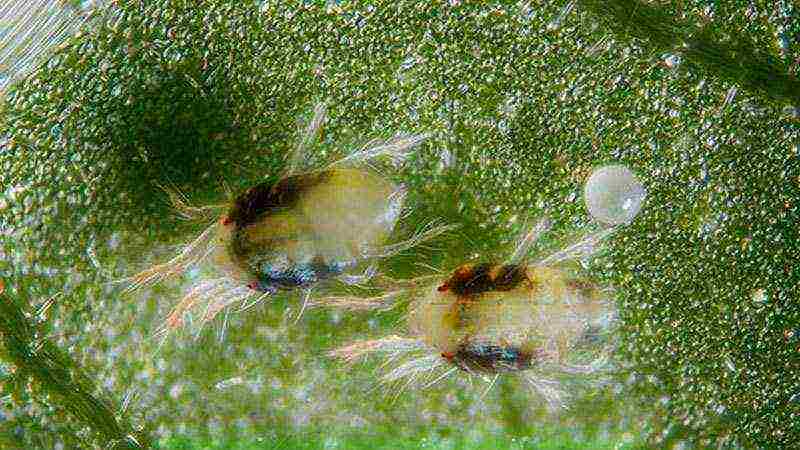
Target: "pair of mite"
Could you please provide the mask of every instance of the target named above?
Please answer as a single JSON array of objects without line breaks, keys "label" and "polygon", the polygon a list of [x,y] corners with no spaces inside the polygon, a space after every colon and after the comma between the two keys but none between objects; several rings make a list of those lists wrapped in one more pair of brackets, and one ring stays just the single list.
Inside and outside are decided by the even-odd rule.
[{"label": "pair of mite", "polygon": [[[394,280],[378,274],[376,263],[453,228],[449,226],[427,225],[406,241],[386,244],[402,215],[406,190],[380,174],[403,161],[428,135],[402,135],[386,141],[373,141],[360,150],[324,167],[305,168],[309,147],[324,120],[325,106],[318,105],[279,181],[256,185],[234,199],[231,205],[192,207],[175,193],[171,193],[173,204],[184,216],[214,221],[174,258],[129,278],[131,290],[149,286],[206,261],[216,275],[197,282],[173,309],[163,325],[164,332],[180,328],[188,316],[206,323],[227,306],[238,303],[244,309],[279,291],[298,291],[302,297],[301,315],[307,305],[359,310],[389,309],[408,299],[407,328],[401,336],[357,342],[330,353],[351,363],[376,353],[400,364],[384,376],[384,381],[433,384],[458,370],[483,377],[518,371],[569,374],[593,372],[602,358],[590,350],[609,315],[607,296],[595,285],[582,279],[565,261],[584,255],[610,231],[595,233],[568,248],[539,261],[531,261],[531,247],[548,226],[545,220],[524,231],[509,259],[500,263],[463,264],[448,276],[435,275],[408,280]],[[371,298],[345,297],[312,298],[312,288],[329,285],[333,279],[351,286],[368,282],[385,289],[386,294]],[[557,401],[555,381],[532,375],[524,377],[548,400]]]}]

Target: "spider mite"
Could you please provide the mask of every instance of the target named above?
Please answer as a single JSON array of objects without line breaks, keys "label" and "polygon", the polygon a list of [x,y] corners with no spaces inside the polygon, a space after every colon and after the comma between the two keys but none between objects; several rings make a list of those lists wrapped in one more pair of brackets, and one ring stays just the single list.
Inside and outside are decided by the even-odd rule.
[{"label": "spider mite", "polygon": [[131,277],[130,291],[152,285],[170,276],[179,274],[207,259],[217,276],[201,280],[178,302],[166,320],[164,331],[179,328],[190,311],[201,309],[200,324],[206,323],[228,305],[239,303],[245,308],[268,296],[284,291],[303,291],[303,309],[311,296],[311,289],[333,279],[350,285],[361,283],[375,275],[377,260],[396,254],[438,234],[449,228],[430,224],[405,241],[387,245],[389,238],[402,215],[406,192],[404,187],[391,181],[376,169],[383,158],[399,165],[428,135],[401,135],[385,141],[372,141],[362,149],[324,167],[301,170],[309,145],[324,120],[325,106],[318,105],[294,152],[289,159],[285,173],[276,181],[257,184],[235,198],[228,206],[191,207],[174,191],[170,195],[177,211],[188,217],[199,218],[217,214],[212,223],[174,258]]},{"label": "spider mite", "polygon": [[[548,225],[544,220],[530,229],[518,241],[516,249],[507,261],[463,264],[448,275],[404,282],[400,288],[411,301],[407,315],[405,335],[355,343],[331,352],[333,356],[349,361],[359,360],[372,353],[380,353],[402,362],[383,377],[385,383],[401,382],[406,386],[416,382],[432,385],[457,372],[495,381],[500,374],[519,373],[553,408],[560,407],[564,393],[559,387],[559,378],[595,372],[604,364],[605,347],[601,335],[611,316],[607,295],[598,286],[582,277],[569,261],[593,252],[599,242],[612,231],[606,230],[590,235],[579,242],[539,261],[532,261],[528,256],[530,247]],[[387,306],[384,298],[362,299],[361,304],[371,304],[378,308]]]}]

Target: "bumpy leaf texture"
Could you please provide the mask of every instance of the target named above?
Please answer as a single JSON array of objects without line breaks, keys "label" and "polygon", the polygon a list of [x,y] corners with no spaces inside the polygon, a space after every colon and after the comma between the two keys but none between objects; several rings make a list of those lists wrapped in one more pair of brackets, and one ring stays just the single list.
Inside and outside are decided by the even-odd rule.
[{"label": "bumpy leaf texture", "polygon": [[[457,432],[478,423],[529,434],[533,416],[524,402],[508,400],[518,390],[504,386],[484,401],[465,385],[452,386],[451,393],[407,393],[400,402],[374,404],[362,393],[366,377],[344,377],[319,357],[319,348],[363,332],[363,320],[310,312],[307,327],[273,332],[280,319],[239,317],[223,344],[206,337],[194,343],[169,343],[156,359],[144,339],[157,308],[122,301],[108,279],[130,272],[157,243],[176,241],[193,228],[174,219],[159,185],[174,185],[199,202],[216,200],[277,172],[296,135],[296,122],[323,98],[332,106],[318,155],[402,131],[430,131],[435,134],[405,175],[417,220],[440,216],[464,224],[464,235],[447,243],[448,258],[432,252],[406,257],[398,266],[421,262],[449,267],[478,252],[488,256],[511,240],[522,219],[547,215],[553,220],[552,248],[592,227],[581,201],[582,185],[593,167],[610,162],[625,164],[642,178],[649,195],[638,219],[615,234],[592,271],[616,289],[620,322],[620,356],[631,372],[626,392],[660,400],[642,411],[653,441],[777,445],[800,441],[800,303],[798,299],[800,135],[792,96],[758,81],[796,80],[800,26],[796,2],[708,4],[702,1],[647,4],[656,13],[633,16],[635,26],[615,30],[606,17],[627,10],[596,8],[596,2],[453,2],[430,4],[413,1],[328,4],[314,2],[117,1],[97,16],[97,22],[55,53],[38,71],[11,86],[2,108],[3,149],[0,153],[2,272],[12,292],[32,299],[66,291],[53,327],[84,361],[100,370],[109,390],[121,392],[130,384],[142,392],[137,408],[165,435],[174,430],[256,429],[288,425],[297,430],[353,423],[378,430],[399,426],[409,433],[429,433],[432,416],[440,433]],[[734,77],[725,54],[753,64],[771,60],[766,76]],[[680,17],[683,32],[645,22],[655,17]],[[216,379],[236,379],[237,392],[220,391]],[[593,419],[607,427],[616,413],[605,408]],[[386,334],[390,320],[377,320],[370,332]],[[312,410],[301,399],[315,398]]]}]

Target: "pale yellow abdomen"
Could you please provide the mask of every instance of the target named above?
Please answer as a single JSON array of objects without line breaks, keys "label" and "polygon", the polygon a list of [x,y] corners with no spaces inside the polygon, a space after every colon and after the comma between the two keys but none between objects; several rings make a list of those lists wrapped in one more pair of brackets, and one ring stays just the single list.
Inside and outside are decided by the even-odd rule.
[{"label": "pale yellow abdomen", "polygon": [[524,268],[524,278],[513,287],[503,286],[502,290],[489,288],[482,292],[458,295],[451,289],[444,288],[447,279],[425,289],[413,304],[408,319],[408,326],[412,333],[445,355],[465,354],[466,349],[505,349],[519,353],[531,358],[562,362],[573,348],[579,345],[592,325],[608,311],[608,306],[592,284],[580,281],[565,269],[550,267],[529,266]]}]

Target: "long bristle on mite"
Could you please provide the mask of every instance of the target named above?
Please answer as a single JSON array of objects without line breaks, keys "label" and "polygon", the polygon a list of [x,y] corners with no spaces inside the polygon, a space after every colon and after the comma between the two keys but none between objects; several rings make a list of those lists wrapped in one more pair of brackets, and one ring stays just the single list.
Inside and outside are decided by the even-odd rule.
[{"label": "long bristle on mite", "polygon": [[540,220],[532,227],[525,229],[524,230],[520,238],[517,239],[517,243],[514,251],[508,260],[507,264],[520,264],[524,262],[528,256],[533,246],[538,240],[551,226],[549,218],[545,218]]},{"label": "long bristle on mite", "polygon": [[400,166],[411,154],[411,150],[432,136],[432,133],[422,133],[420,134],[406,134],[398,135],[387,140],[383,140],[377,139],[370,141],[359,150],[329,165],[328,168],[359,163],[385,156],[389,157],[395,166]]},{"label": "long bristle on mite", "polygon": [[383,311],[392,309],[399,305],[399,300],[405,292],[401,290],[386,293],[382,295],[371,297],[345,296],[331,296],[310,300],[308,304],[308,308],[317,307],[328,307],[348,311]]},{"label": "long bristle on mite", "polygon": [[307,124],[294,149],[287,158],[287,163],[281,178],[285,178],[298,172],[306,163],[305,159],[308,153],[308,148],[317,136],[325,120],[327,112],[327,106],[325,102],[316,103],[313,113],[312,118]]},{"label": "long bristle on mite", "polygon": [[225,204],[219,204],[200,206],[194,206],[189,203],[189,200],[185,194],[175,187],[158,186],[168,195],[171,207],[184,219],[193,221],[202,220],[207,220],[213,217],[217,217],[229,205]]},{"label": "long bristle on mite", "polygon": [[191,289],[189,293],[182,298],[173,308],[164,323],[164,327],[171,329],[175,329],[181,327],[184,322],[184,317],[185,313],[193,308],[203,298],[220,294],[227,288],[225,278],[218,278],[216,279],[204,281]]},{"label": "long bristle on mite", "polygon": [[416,386],[424,389],[433,386],[458,370],[437,354],[431,354],[429,347],[419,340],[394,335],[381,339],[356,342],[328,353],[331,357],[343,360],[346,364],[352,364],[364,361],[369,355],[379,354],[384,361],[378,369],[390,367],[380,378],[379,382],[375,387],[382,388],[387,393],[391,393],[395,401],[404,390],[412,386]]},{"label": "long bristle on mite", "polygon": [[411,300],[408,295],[411,291],[422,287],[437,279],[439,275],[429,275],[408,279],[396,279],[383,274],[375,274],[375,277],[370,277],[371,285],[385,292],[380,295],[369,297],[363,297],[355,295],[339,296],[328,296],[310,300],[308,307],[315,308],[324,307],[356,312],[365,311],[388,311],[406,303]]},{"label": "long bristle on mite", "polygon": [[[231,279],[221,278],[204,281],[193,288],[174,306],[157,333],[167,333],[177,330],[185,325],[187,318],[197,318],[199,329],[215,318],[218,313],[228,306],[237,303],[246,304],[249,299],[262,299],[267,295],[234,283]],[[199,314],[191,314],[197,310]]]},{"label": "long bristle on mite", "polygon": [[411,248],[415,247],[424,242],[434,238],[449,231],[459,228],[458,224],[442,225],[436,221],[432,221],[422,226],[408,239],[394,244],[390,244],[367,252],[366,256],[370,258],[381,258],[393,256]]},{"label": "long bristle on mite", "polygon": [[164,263],[155,265],[136,274],[130,277],[120,280],[120,282],[126,282],[130,285],[125,289],[125,293],[131,293],[143,288],[152,286],[166,279],[184,272],[189,268],[199,263],[207,257],[215,248],[213,241],[217,231],[218,223],[216,222],[209,226],[196,238],[191,242],[183,247],[182,249],[176,256]]},{"label": "long bristle on mite", "polygon": [[420,340],[393,335],[385,338],[374,340],[359,341],[346,346],[328,352],[328,356],[333,358],[340,359],[350,364],[364,360],[368,356],[372,354],[395,355],[424,349],[425,345]]},{"label": "long bristle on mite", "polygon": [[598,244],[616,231],[616,228],[607,228],[584,237],[577,242],[564,249],[550,255],[540,260],[535,262],[535,265],[540,266],[555,264],[567,260],[574,259],[593,254],[596,250]]},{"label": "long bristle on mite", "polygon": [[419,357],[408,359],[382,376],[380,380],[380,385],[384,386],[386,393],[393,393],[393,399],[396,400],[401,396],[404,391],[410,387],[428,388],[436,384],[455,372],[455,368],[447,368],[442,374],[441,369],[447,367],[447,363],[437,355],[426,355]]},{"label": "long bristle on mite", "polygon": [[533,388],[534,392],[544,399],[548,408],[552,412],[554,412],[565,407],[567,394],[561,387],[561,385],[558,381],[539,377],[531,374],[527,374],[522,377]]}]

